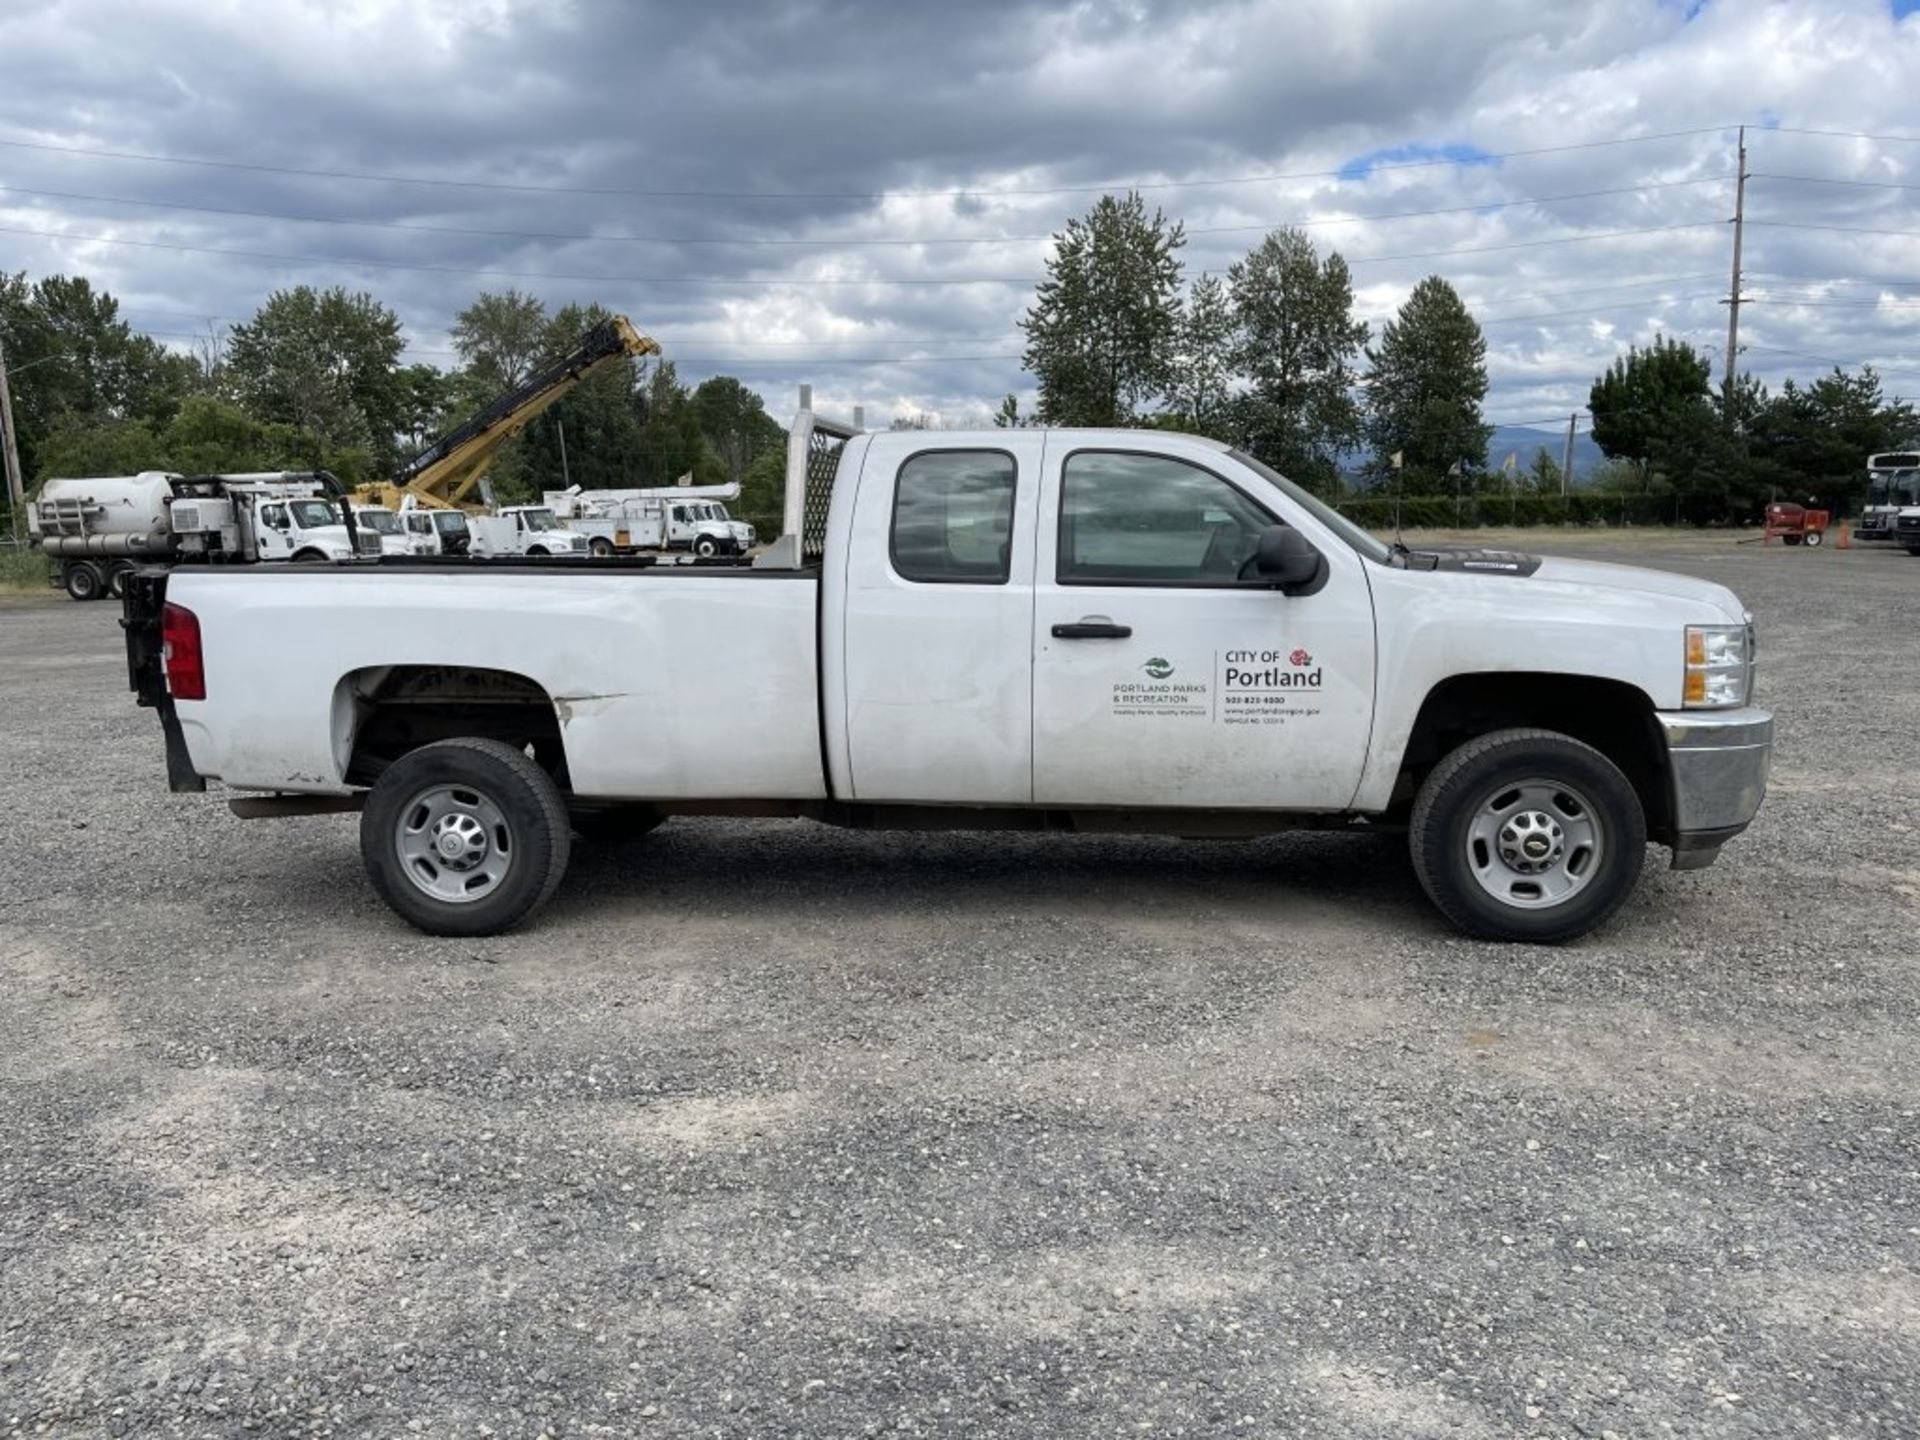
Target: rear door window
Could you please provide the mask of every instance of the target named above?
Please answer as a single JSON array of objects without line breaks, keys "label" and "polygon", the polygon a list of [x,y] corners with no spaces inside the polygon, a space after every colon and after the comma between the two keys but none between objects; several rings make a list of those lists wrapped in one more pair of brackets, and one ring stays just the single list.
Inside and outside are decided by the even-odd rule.
[{"label": "rear door window", "polygon": [[1017,472],[1013,455],[995,450],[925,451],[907,458],[896,477],[890,544],[893,567],[902,578],[921,583],[1005,584],[1010,576],[1013,515]]}]

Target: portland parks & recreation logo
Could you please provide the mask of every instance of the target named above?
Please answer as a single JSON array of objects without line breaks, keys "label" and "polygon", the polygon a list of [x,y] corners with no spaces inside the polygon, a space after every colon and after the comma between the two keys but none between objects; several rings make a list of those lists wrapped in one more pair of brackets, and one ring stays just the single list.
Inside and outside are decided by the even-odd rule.
[{"label": "portland parks & recreation logo", "polygon": [[1145,674],[1156,680],[1166,680],[1175,673],[1175,668],[1171,662],[1161,657],[1153,657],[1146,661],[1141,667]]}]

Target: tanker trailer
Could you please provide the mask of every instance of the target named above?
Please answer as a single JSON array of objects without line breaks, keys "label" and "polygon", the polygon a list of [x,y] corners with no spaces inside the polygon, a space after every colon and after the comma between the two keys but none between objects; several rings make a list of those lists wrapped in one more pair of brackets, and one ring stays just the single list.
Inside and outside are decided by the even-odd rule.
[{"label": "tanker trailer", "polygon": [[174,554],[176,543],[169,515],[176,475],[150,470],[134,476],[48,480],[27,512],[31,542],[50,558],[54,582],[76,600],[90,600],[121,591],[126,573],[141,563],[164,562]]},{"label": "tanker trailer", "polygon": [[338,481],[326,472],[272,472],[184,477],[170,472],[148,471],[135,476],[47,480],[28,511],[31,540],[53,563],[52,582],[78,601],[122,594],[126,574],[141,565],[186,562],[241,563],[269,560],[332,561],[381,552],[381,535],[355,526]]}]

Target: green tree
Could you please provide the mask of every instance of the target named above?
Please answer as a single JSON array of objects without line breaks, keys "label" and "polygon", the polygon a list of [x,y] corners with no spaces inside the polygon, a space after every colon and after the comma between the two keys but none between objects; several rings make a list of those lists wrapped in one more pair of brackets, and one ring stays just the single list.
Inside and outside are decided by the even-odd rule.
[{"label": "green tree", "polygon": [[[1899,448],[1920,434],[1920,418],[1909,403],[1886,399],[1879,375],[1868,365],[1851,374],[1838,368],[1802,387],[1789,378],[1774,399],[1761,407],[1748,426],[1748,441],[1755,468],[1755,489],[1802,501],[1812,499],[1830,509],[1845,510],[1863,496],[1865,458],[1873,453]],[[1758,493],[1749,499],[1769,498]]]},{"label": "green tree", "polygon": [[1361,414],[1354,397],[1357,363],[1368,338],[1368,325],[1354,320],[1351,276],[1345,260],[1335,252],[1322,261],[1305,233],[1290,228],[1274,231],[1228,272],[1238,333],[1237,367],[1248,383],[1237,404],[1239,440],[1258,457],[1299,481],[1327,491],[1337,483],[1339,455],[1353,449],[1361,437]]},{"label": "green tree", "polygon": [[[12,405],[22,468],[27,477],[43,478],[54,473],[71,473],[73,435],[128,422],[163,422],[197,386],[194,365],[188,357],[169,352],[149,337],[138,334],[119,316],[117,300],[82,277],[51,276],[32,282],[22,273],[0,275],[0,342],[6,349],[12,380]],[[56,428],[68,437],[57,463],[44,449]],[[139,435],[138,427],[126,431],[129,438]]]},{"label": "green tree", "polygon": [[1452,489],[1447,475],[1484,468],[1492,428],[1483,421],[1481,407],[1488,389],[1485,336],[1451,285],[1437,275],[1420,280],[1394,319],[1384,325],[1378,347],[1369,347],[1369,407],[1364,431],[1374,450],[1377,469],[1395,452],[1404,456],[1406,488],[1410,491]]},{"label": "green tree", "polygon": [[1609,458],[1625,458],[1646,465],[1664,460],[1695,431],[1714,422],[1709,362],[1685,342],[1658,335],[1648,348],[1633,347],[1592,384],[1589,396],[1594,440]]},{"label": "green tree", "polygon": [[1524,479],[1525,487],[1534,494],[1558,496],[1561,491],[1563,475],[1561,463],[1544,445],[1537,448]]},{"label": "green tree", "polygon": [[404,387],[398,364],[403,345],[398,316],[371,295],[336,287],[323,291],[303,286],[273,293],[251,321],[233,327],[225,374],[234,397],[251,416],[266,423],[291,425],[314,434],[328,447],[366,449],[384,469],[395,465],[404,416]]},{"label": "green tree", "polygon": [[716,454],[728,481],[741,484],[749,467],[766,451],[784,447],[785,431],[768,413],[760,396],[733,376],[712,376],[695,387],[689,399],[701,430]]},{"label": "green tree", "polygon": [[1168,387],[1168,402],[1184,428],[1219,438],[1228,438],[1236,353],[1236,330],[1234,310],[1225,284],[1216,276],[1204,274],[1192,286],[1178,326],[1175,370]]},{"label": "green tree", "polygon": [[[631,357],[623,356],[602,363],[563,398],[536,417],[502,456],[492,481],[498,496],[523,500],[569,483],[592,489],[629,487],[651,483],[644,475],[644,447],[639,396],[639,368]],[[550,318],[530,370],[572,352],[590,329],[611,317],[611,311],[598,304],[566,306]]]},{"label": "green tree", "polygon": [[682,476],[691,475],[694,485],[722,484],[726,476],[720,458],[704,432],[688,391],[679,381],[671,361],[653,366],[641,395],[644,419],[639,438],[642,479],[634,483],[652,486],[675,485]]},{"label": "green tree", "polygon": [[1173,376],[1180,315],[1182,227],[1156,210],[1149,219],[1141,196],[1131,192],[1123,199],[1103,195],[1086,217],[1071,219],[1058,235],[1034,304],[1020,322],[1027,338],[1023,363],[1039,384],[1039,417],[1043,423],[1073,425],[1128,425],[1136,422],[1139,406],[1165,392]]},{"label": "green tree", "polygon": [[450,335],[466,369],[479,383],[494,392],[504,392],[522,383],[549,354],[552,324],[543,300],[511,288],[503,292],[483,292],[456,316]]}]

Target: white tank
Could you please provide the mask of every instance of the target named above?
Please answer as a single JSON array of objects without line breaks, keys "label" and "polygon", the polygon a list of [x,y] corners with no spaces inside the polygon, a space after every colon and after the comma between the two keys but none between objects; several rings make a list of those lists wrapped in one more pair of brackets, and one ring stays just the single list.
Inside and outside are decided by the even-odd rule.
[{"label": "white tank", "polygon": [[155,556],[165,554],[173,545],[168,511],[173,495],[171,481],[177,478],[167,472],[151,471],[134,476],[47,480],[29,510],[29,528],[44,552],[57,555]]}]

